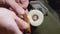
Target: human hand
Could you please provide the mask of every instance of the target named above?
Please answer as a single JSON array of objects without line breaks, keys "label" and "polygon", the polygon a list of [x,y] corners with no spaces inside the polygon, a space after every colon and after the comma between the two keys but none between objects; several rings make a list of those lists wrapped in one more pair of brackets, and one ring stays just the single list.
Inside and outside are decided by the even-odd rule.
[{"label": "human hand", "polygon": [[[25,13],[25,12],[24,8],[25,10],[28,6],[29,2],[29,0],[0,0],[0,4],[2,1],[2,3],[8,7],[9,6],[11,7],[9,8],[12,8],[15,12],[16,10],[16,12],[19,16],[20,18],[21,16],[21,15]],[[8,5],[8,6],[7,6],[7,5]]]},{"label": "human hand", "polygon": [[21,7],[25,4],[21,3],[24,4],[20,6],[20,3],[19,5],[20,1],[19,3],[17,1],[19,0],[0,0],[0,2],[2,2],[6,5],[10,6],[13,10],[17,12],[17,14],[19,14],[20,15],[25,13],[24,9]]},{"label": "human hand", "polygon": [[[28,23],[27,23],[17,16],[16,15],[14,12],[4,8],[0,8],[0,26],[6,28],[9,32],[9,30],[14,32],[16,34],[23,34],[20,29],[27,29],[29,27]],[[1,27],[0,30],[1,32]],[[3,34],[3,31],[2,32]],[[5,34],[5,33],[4,32],[4,34]],[[7,33],[6,32],[6,34],[7,34]]]}]

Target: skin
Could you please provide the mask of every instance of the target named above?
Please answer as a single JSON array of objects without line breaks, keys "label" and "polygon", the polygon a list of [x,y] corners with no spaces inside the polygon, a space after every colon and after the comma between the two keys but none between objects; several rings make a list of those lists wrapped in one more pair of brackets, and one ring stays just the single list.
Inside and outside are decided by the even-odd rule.
[{"label": "skin", "polygon": [[11,30],[17,34],[22,34],[22,32],[18,29],[22,29],[22,28],[26,29],[29,25],[24,21],[18,17],[17,16],[14,12],[4,8],[0,8],[0,26],[4,27],[9,30]]},{"label": "skin", "polygon": [[[9,31],[10,30],[14,32],[14,34],[23,34],[22,31],[20,29],[27,29],[29,27],[29,24],[25,22],[24,20],[21,19],[21,18],[18,18],[22,16],[22,14],[24,14],[27,11],[27,7],[29,3],[28,0],[24,0],[22,1],[22,0],[4,0],[0,2],[3,2],[3,4],[7,5],[6,4],[10,6],[10,8],[12,8],[12,10],[14,10],[14,11],[11,11],[11,10],[5,8],[2,8],[0,7],[0,27],[3,27],[3,29],[6,28]],[[16,15],[16,13],[20,16],[19,17]],[[4,33],[5,31],[1,33],[7,34],[7,33]],[[1,31],[1,28],[0,28],[0,31]],[[14,11],[16,11],[14,12]],[[24,2],[24,3],[23,2]]]},{"label": "skin", "polygon": [[[5,0],[4,4],[5,3],[7,3],[7,4],[11,6],[9,7],[12,7],[20,16],[20,14],[24,14],[25,11],[23,10],[25,9],[26,9],[29,3],[29,1],[27,0],[19,0],[19,3],[18,0],[14,1],[16,0]],[[15,5],[16,5],[16,6],[15,7]],[[20,9],[21,9],[21,10],[20,11]],[[21,13],[21,11],[22,11],[22,12]],[[24,8],[24,9],[23,9],[23,8]]]}]

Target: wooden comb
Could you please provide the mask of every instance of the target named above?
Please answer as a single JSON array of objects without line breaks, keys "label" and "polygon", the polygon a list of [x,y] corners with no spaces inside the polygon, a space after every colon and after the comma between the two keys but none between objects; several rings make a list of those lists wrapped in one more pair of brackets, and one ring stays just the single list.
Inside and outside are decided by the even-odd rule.
[{"label": "wooden comb", "polygon": [[31,34],[31,32],[29,20],[26,13],[23,14],[24,20],[25,21],[29,24],[29,27],[24,31],[25,33],[23,34]]}]

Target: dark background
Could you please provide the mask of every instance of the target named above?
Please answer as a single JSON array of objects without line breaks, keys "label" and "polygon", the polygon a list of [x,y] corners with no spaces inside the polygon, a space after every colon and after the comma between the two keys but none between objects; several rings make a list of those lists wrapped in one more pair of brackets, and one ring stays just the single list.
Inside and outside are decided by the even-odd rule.
[{"label": "dark background", "polygon": [[[60,15],[59,11],[60,12],[60,0],[47,0],[49,5],[46,4],[46,3],[44,3],[47,7],[50,10],[48,11],[48,16],[45,16],[44,19],[43,23],[39,26],[36,29],[34,28],[32,32],[33,34],[60,34],[60,21],[59,18],[56,18],[56,16],[53,15],[56,15],[56,13],[55,12],[57,12]],[[43,3],[41,0],[38,1],[40,1]],[[53,11],[53,8],[55,11]],[[49,6],[50,5],[50,6]],[[30,7],[31,8],[31,7]],[[50,8],[51,7],[51,8]],[[54,13],[54,14],[53,14]]]}]

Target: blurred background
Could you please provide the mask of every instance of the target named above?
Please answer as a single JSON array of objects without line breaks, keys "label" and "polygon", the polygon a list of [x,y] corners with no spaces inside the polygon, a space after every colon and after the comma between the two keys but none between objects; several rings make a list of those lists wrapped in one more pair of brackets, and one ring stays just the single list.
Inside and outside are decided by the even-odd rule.
[{"label": "blurred background", "polygon": [[[48,10],[47,13],[48,15],[44,17],[44,19],[43,23],[39,26],[35,28],[35,26],[32,30],[32,34],[60,34],[60,0],[29,0],[32,1],[39,1],[44,5],[46,6]],[[29,9],[31,9],[30,5],[29,4]]]},{"label": "blurred background", "polygon": [[60,0],[47,0],[49,5],[57,12],[60,17]]}]

